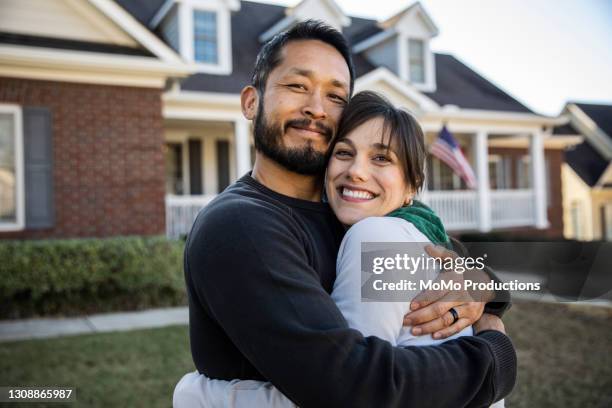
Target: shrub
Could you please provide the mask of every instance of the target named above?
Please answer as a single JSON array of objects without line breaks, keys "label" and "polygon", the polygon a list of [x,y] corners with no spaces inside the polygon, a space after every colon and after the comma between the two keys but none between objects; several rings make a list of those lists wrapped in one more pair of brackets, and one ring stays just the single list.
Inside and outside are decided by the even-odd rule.
[{"label": "shrub", "polygon": [[29,241],[0,241],[0,318],[18,318],[40,315],[69,315],[184,304],[186,300],[182,263],[184,242],[167,240],[163,237],[121,237],[102,239],[72,239]]}]

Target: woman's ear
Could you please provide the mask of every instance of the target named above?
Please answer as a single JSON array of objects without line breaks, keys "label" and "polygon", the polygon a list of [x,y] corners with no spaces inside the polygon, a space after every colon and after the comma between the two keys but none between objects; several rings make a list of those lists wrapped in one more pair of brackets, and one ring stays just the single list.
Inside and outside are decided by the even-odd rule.
[{"label": "woman's ear", "polygon": [[406,196],[404,203],[404,206],[408,206],[412,205],[413,201],[414,193],[413,191],[410,191]]},{"label": "woman's ear", "polygon": [[249,85],[243,88],[241,92],[241,107],[243,114],[246,118],[250,120],[254,120],[256,116],[258,109],[259,99],[259,95],[255,87]]}]

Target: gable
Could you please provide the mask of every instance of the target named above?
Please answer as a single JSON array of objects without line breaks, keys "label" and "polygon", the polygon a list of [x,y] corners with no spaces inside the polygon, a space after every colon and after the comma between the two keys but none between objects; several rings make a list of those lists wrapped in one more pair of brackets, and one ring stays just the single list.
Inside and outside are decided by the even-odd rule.
[{"label": "gable", "polygon": [[14,33],[37,37],[47,37],[71,40],[118,45],[130,47],[139,47],[138,43],[115,23],[88,2],[80,0],[3,0],[0,4],[0,32]]},{"label": "gable", "polygon": [[348,25],[349,21],[347,17],[341,13],[340,9],[333,2],[333,0],[304,0],[293,9],[289,9],[287,14],[292,16],[298,20],[314,19],[321,20],[329,24],[339,30],[344,26]]},{"label": "gable", "polygon": [[406,35],[421,38],[429,38],[437,36],[439,32],[437,27],[427,12],[419,2],[417,2],[407,8],[394,16],[380,23],[381,27],[385,29],[395,28]]},{"label": "gable", "polygon": [[419,10],[415,10],[415,11],[408,13],[401,18],[396,25],[397,30],[402,32],[410,37],[419,38],[430,38],[433,34],[430,26],[427,22],[425,18]]},{"label": "gable", "polygon": [[355,83],[355,91],[357,92],[365,90],[369,90],[381,93],[387,97],[395,106],[406,108],[412,112],[434,110],[438,108],[437,104],[432,100],[416,89],[408,84],[404,83],[401,79],[385,68],[381,67],[357,79]]}]

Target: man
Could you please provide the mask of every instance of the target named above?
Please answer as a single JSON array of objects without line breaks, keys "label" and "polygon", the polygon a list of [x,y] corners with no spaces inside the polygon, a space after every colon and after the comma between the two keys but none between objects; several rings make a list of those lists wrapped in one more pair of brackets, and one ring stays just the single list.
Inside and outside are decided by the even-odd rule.
[{"label": "man", "polygon": [[[478,335],[455,340],[436,347],[397,348],[375,337],[366,338],[350,328],[330,297],[335,275],[335,260],[343,229],[321,197],[325,150],[334,133],[343,108],[352,93],[354,76],[348,45],[340,33],[320,23],[309,21],[298,25],[273,39],[264,46],[257,59],[252,86],[246,86],[241,95],[243,114],[254,123],[256,158],[252,174],[244,176],[221,194],[200,213],[187,242],[185,257],[185,273],[189,297],[191,346],[194,361],[199,372],[216,379],[253,379],[270,381],[300,407],[374,407],[425,406],[430,407],[486,406],[508,394],[514,384],[516,372],[516,355],[498,317],[485,314],[475,327]],[[435,313],[439,307],[423,307],[421,315],[408,316],[414,324],[431,320],[423,329],[432,332],[444,327],[448,308]],[[466,304],[459,315],[470,313],[470,306]]]}]

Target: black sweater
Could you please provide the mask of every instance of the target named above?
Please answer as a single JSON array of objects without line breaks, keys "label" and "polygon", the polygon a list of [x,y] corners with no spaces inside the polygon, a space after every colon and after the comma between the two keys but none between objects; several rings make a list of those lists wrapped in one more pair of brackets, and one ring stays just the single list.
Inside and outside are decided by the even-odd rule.
[{"label": "black sweater", "polygon": [[249,176],[245,176],[221,194],[200,213],[188,238],[185,254],[185,275],[189,299],[191,350],[198,372],[217,379],[250,379],[270,381],[300,407],[485,407],[507,395],[513,387],[516,377],[516,355],[510,339],[500,332],[486,331],[472,337],[464,337],[436,346],[398,348],[376,337],[363,337],[358,331],[351,329],[330,297],[335,275],[335,258],[344,232],[328,205],[290,198],[269,190]]}]

